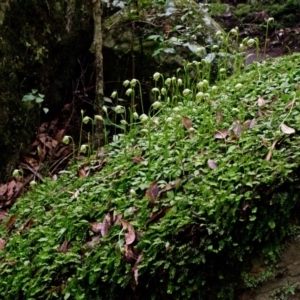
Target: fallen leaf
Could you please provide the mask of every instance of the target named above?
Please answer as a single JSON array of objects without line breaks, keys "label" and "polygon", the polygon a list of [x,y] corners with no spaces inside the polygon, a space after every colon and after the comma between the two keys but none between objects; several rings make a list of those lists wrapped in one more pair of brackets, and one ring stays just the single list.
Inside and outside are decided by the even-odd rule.
[{"label": "fallen leaf", "polygon": [[107,235],[108,232],[110,227],[110,223],[108,219],[106,218],[108,217],[105,217],[102,223],[101,232],[101,234],[103,237]]},{"label": "fallen leaf", "polygon": [[286,111],[287,110],[290,109],[294,106],[295,102],[295,98],[294,100],[290,102],[290,103],[285,106]]},{"label": "fallen leaf", "polygon": [[222,112],[219,108],[217,111],[216,118],[216,122],[219,123],[222,119],[223,117]]},{"label": "fallen leaf", "polygon": [[89,247],[88,248],[92,249],[95,248],[96,245],[100,243],[100,238],[102,238],[98,235],[91,238],[93,239],[85,244]]},{"label": "fallen leaf", "polygon": [[[62,140],[65,135],[65,129],[61,129],[60,132],[59,130],[57,134],[56,134],[54,138],[58,143],[62,141]],[[56,147],[55,145],[54,147]]]},{"label": "fallen leaf", "polygon": [[295,129],[292,128],[283,123],[281,125],[281,129],[283,133],[287,134],[291,134],[295,133]]},{"label": "fallen leaf", "polygon": [[128,263],[132,263],[136,261],[136,258],[133,251],[133,247],[131,245],[125,244],[124,247],[124,251],[125,261]]},{"label": "fallen leaf", "polygon": [[17,185],[15,180],[10,181],[7,185],[7,199],[10,200],[14,193],[16,189]]},{"label": "fallen leaf", "polygon": [[177,186],[181,183],[181,179],[179,178],[174,181],[167,184],[159,193],[160,194],[164,192],[166,192],[173,189],[179,187]]},{"label": "fallen leaf", "polygon": [[8,188],[6,184],[2,185],[0,187],[0,196],[2,196],[7,192]]},{"label": "fallen leaf", "polygon": [[268,153],[265,159],[266,161],[270,161],[270,160],[272,156],[273,151],[278,141],[279,140],[275,140],[272,145],[268,152]]},{"label": "fallen leaf", "polygon": [[191,119],[187,118],[189,117],[182,116],[182,122],[185,128],[188,130],[192,127],[192,123]]},{"label": "fallen leaf", "polygon": [[140,156],[136,156],[133,158],[133,162],[137,164],[142,162],[143,161],[145,160]]},{"label": "fallen leaf", "polygon": [[129,232],[125,234],[125,241],[127,245],[128,245],[132,244],[135,240],[136,236],[135,233],[134,228],[130,223],[127,229],[128,231]]},{"label": "fallen leaf", "polygon": [[252,128],[257,125],[257,121],[254,119],[252,119],[249,125],[249,128]]},{"label": "fallen leaf", "polygon": [[155,201],[157,198],[159,194],[159,188],[156,181],[152,183],[151,183],[149,188],[146,191],[145,196],[150,199],[150,202],[153,206],[155,202]]},{"label": "fallen leaf", "polygon": [[68,242],[69,241],[65,240],[64,241],[57,250],[58,252],[63,253],[64,253],[68,252],[69,247]]},{"label": "fallen leaf", "polygon": [[0,250],[1,250],[5,247],[6,241],[4,239],[0,238]]},{"label": "fallen leaf", "polygon": [[148,226],[150,224],[159,220],[163,217],[171,210],[172,206],[167,206],[165,207],[161,210],[159,212],[155,212],[150,218],[147,222],[146,225]]},{"label": "fallen leaf", "polygon": [[221,130],[220,130],[215,133],[214,138],[219,139],[225,139],[229,134],[229,130],[225,129]]},{"label": "fallen leaf", "polygon": [[6,211],[0,210],[0,221],[2,221],[6,219],[8,215],[8,213]]},{"label": "fallen leaf", "polygon": [[212,169],[216,169],[217,167],[217,165],[214,160],[210,159],[209,158],[207,163],[211,170]]},{"label": "fallen leaf", "polygon": [[78,177],[80,178],[84,178],[88,176],[88,172],[86,172],[84,168],[79,168],[78,171]]},{"label": "fallen leaf", "polygon": [[257,103],[259,107],[261,107],[265,105],[266,104],[265,100],[261,97],[259,97]]},{"label": "fallen leaf", "polygon": [[91,230],[95,233],[101,233],[102,227],[102,222],[94,222],[90,224]]},{"label": "fallen leaf", "polygon": [[238,137],[239,136],[240,136],[243,131],[243,126],[239,123],[237,123],[233,129],[233,131],[234,135]]},{"label": "fallen leaf", "polygon": [[17,217],[16,213],[15,215],[12,215],[6,224],[6,230],[9,230],[14,224],[17,218]]},{"label": "fallen leaf", "polygon": [[136,285],[138,285],[138,265],[143,259],[143,254],[141,254],[143,253],[139,254],[137,259],[132,269],[134,274],[134,277]]}]

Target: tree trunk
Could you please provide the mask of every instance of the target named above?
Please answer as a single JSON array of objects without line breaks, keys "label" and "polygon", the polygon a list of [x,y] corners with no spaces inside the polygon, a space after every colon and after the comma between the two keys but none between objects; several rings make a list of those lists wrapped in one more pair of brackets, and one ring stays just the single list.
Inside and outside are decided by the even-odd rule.
[{"label": "tree trunk", "polygon": [[[94,32],[93,48],[95,49],[95,68],[96,78],[95,97],[94,108],[95,114],[100,115],[102,118],[103,113],[102,108],[104,104],[104,99],[103,68],[102,45],[103,44],[102,33],[102,7],[101,0],[91,0],[93,7]],[[103,122],[96,121],[94,139],[94,144],[97,149],[104,144],[104,139]]]}]

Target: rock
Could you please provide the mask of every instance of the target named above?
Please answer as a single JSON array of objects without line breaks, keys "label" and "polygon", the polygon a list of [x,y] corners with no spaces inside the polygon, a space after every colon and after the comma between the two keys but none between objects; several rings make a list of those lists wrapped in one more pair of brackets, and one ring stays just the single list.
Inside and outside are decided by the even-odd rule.
[{"label": "rock", "polygon": [[[152,82],[152,75],[156,72],[160,72],[167,76],[176,76],[176,72],[177,68],[182,67],[185,61],[200,60],[206,57],[211,60],[213,56],[208,56],[206,51],[212,45],[217,43],[216,34],[217,31],[223,31],[219,24],[214,21],[196,2],[185,0],[168,0],[165,5],[148,5],[148,7],[136,9],[132,6],[125,7],[107,19],[103,24],[104,34],[105,80],[109,82],[115,81],[117,77],[121,81],[134,77],[147,84]],[[115,90],[116,86],[110,86],[106,84],[107,90]]]}]

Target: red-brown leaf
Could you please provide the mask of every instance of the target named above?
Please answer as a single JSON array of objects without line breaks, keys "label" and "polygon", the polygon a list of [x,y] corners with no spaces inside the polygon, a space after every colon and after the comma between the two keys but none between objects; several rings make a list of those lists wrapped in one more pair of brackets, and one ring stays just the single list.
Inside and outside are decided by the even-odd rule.
[{"label": "red-brown leaf", "polygon": [[279,140],[275,140],[272,145],[265,159],[266,161],[270,161],[270,160],[272,156],[273,151],[278,141]]},{"label": "red-brown leaf", "polygon": [[225,129],[221,130],[220,130],[215,133],[214,137],[217,139],[225,139],[229,134],[229,130]]},{"label": "red-brown leaf", "polygon": [[147,190],[145,194],[146,197],[149,198],[151,204],[154,205],[155,202],[159,194],[159,188],[156,181],[152,183],[151,183],[149,188]]},{"label": "red-brown leaf", "polygon": [[102,227],[102,222],[94,222],[90,224],[91,230],[95,233],[101,233]]},{"label": "red-brown leaf", "polygon": [[59,131],[58,132],[55,136],[54,138],[57,142],[61,142],[65,134],[65,129],[62,129]]},{"label": "red-brown leaf", "polygon": [[281,125],[281,131],[286,134],[291,134],[295,133],[295,129],[290,127],[283,123]]},{"label": "red-brown leaf", "polygon": [[8,215],[8,213],[6,211],[2,210],[0,210],[0,221],[2,221],[6,219]]},{"label": "red-brown leaf", "polygon": [[68,242],[67,240],[63,240],[65,241],[59,246],[60,247],[56,250],[61,253],[65,253],[68,252],[69,247]]},{"label": "red-brown leaf", "polygon": [[236,137],[237,135],[237,137],[240,136],[243,131],[243,126],[239,123],[237,123],[233,129],[233,131]]},{"label": "red-brown leaf", "polygon": [[217,167],[217,165],[214,160],[210,159],[209,158],[207,163],[211,170],[212,169],[216,169]]},{"label": "red-brown leaf", "polygon": [[179,178],[174,181],[167,184],[160,192],[160,194],[164,192],[166,192],[175,188],[181,183],[181,179]]},{"label": "red-brown leaf", "polygon": [[187,118],[189,117],[182,116],[182,122],[185,128],[188,130],[192,127],[192,123],[191,119]]},{"label": "red-brown leaf", "polygon": [[290,109],[294,106],[295,102],[295,98],[294,100],[290,102],[290,103],[285,106],[286,111],[287,110]]},{"label": "red-brown leaf", "polygon": [[172,206],[167,206],[165,207],[161,210],[159,212],[155,212],[150,218],[147,222],[146,224],[147,226],[152,223],[155,222],[159,221],[162,218],[171,210]]},{"label": "red-brown leaf", "polygon": [[128,231],[129,232],[125,234],[125,241],[127,245],[128,245],[132,244],[135,240],[136,236],[135,233],[134,228],[130,223],[127,229]]},{"label": "red-brown leaf", "polygon": [[134,273],[134,277],[136,285],[138,285],[138,265],[143,259],[143,254],[141,254],[143,253],[139,254],[137,259],[132,269]]},{"label": "red-brown leaf", "polygon": [[6,193],[8,189],[7,184],[3,184],[5,185],[0,186],[0,196],[2,196]]},{"label": "red-brown leaf", "polygon": [[0,250],[1,250],[5,247],[6,241],[4,239],[0,238]]},{"label": "red-brown leaf", "polygon": [[101,234],[103,237],[106,236],[109,230],[110,226],[110,224],[107,218],[105,218],[102,223]]},{"label": "red-brown leaf", "polygon": [[140,156],[136,155],[138,156],[133,157],[133,162],[137,164],[142,162],[143,161],[145,160]]},{"label": "red-brown leaf", "polygon": [[259,97],[257,101],[258,106],[261,107],[265,105],[266,104],[265,100],[261,97]]},{"label": "red-brown leaf", "polygon": [[219,123],[222,119],[223,117],[222,112],[219,108],[217,111],[216,118],[216,122]]},{"label": "red-brown leaf", "polygon": [[14,180],[10,181],[7,185],[7,199],[10,200],[14,193],[17,186],[16,182],[17,181]]},{"label": "red-brown leaf", "polygon": [[6,230],[9,230],[14,224],[17,218],[17,215],[12,215],[6,224]]}]

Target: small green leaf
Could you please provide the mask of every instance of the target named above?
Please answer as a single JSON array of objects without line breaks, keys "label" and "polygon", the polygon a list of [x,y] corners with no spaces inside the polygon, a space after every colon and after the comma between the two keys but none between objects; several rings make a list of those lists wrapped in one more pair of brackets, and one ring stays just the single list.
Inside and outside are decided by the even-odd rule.
[{"label": "small green leaf", "polygon": [[276,225],[274,221],[269,221],[268,224],[271,229],[274,229]]},{"label": "small green leaf", "polygon": [[35,100],[35,96],[31,95],[33,94],[28,94],[26,95],[22,98],[23,103],[24,102],[31,101]]},{"label": "small green leaf", "polygon": [[39,97],[36,97],[35,100],[36,103],[40,103],[44,101],[44,99]]}]

